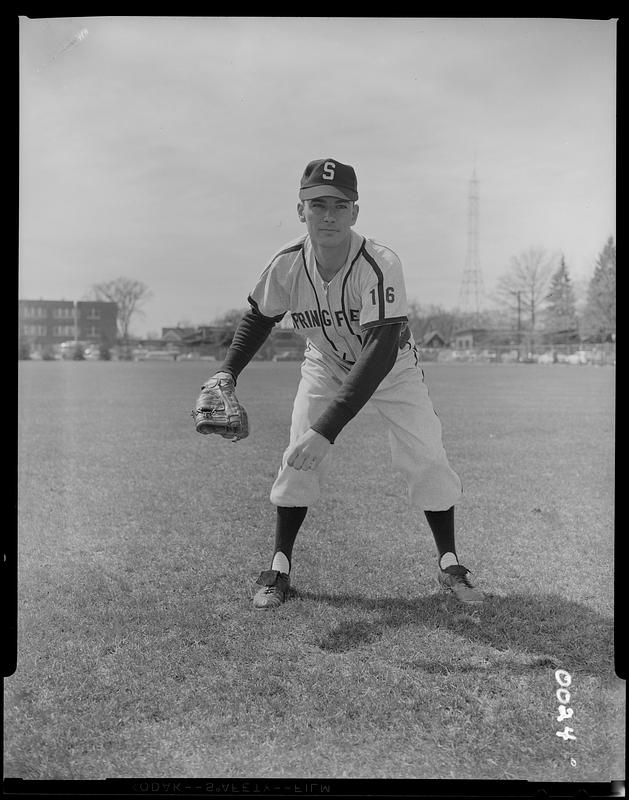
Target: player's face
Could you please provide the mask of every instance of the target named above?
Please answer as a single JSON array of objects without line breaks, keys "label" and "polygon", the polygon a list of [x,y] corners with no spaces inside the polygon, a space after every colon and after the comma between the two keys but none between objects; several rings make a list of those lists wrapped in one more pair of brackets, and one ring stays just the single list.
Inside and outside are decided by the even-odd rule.
[{"label": "player's face", "polygon": [[344,243],[349,237],[351,227],[355,224],[359,209],[357,204],[351,201],[331,196],[326,196],[298,203],[298,212],[300,217],[305,223],[312,241],[319,246],[328,247],[336,247]]}]

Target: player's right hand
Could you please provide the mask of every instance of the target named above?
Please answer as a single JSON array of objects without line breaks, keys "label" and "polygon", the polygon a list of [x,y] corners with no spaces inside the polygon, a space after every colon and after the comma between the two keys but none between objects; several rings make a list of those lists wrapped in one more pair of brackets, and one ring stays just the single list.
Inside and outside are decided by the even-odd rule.
[{"label": "player's right hand", "polygon": [[312,429],[308,429],[289,449],[287,453],[287,464],[292,467],[299,470],[303,470],[316,469],[328,453],[332,445],[325,437]]}]

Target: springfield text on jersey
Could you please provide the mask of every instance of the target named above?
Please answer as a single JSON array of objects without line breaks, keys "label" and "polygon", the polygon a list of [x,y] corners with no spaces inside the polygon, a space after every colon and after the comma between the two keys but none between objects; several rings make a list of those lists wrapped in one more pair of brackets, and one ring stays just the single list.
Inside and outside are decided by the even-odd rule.
[{"label": "springfield text on jersey", "polygon": [[[397,322],[407,322],[407,301],[402,267],[398,256],[386,246],[351,231],[351,242],[349,254],[345,264],[329,283],[323,280],[318,270],[314,251],[308,235],[303,236],[285,246],[274,255],[249,297],[249,302],[264,316],[280,320],[289,312],[296,332],[304,337],[312,348],[350,366],[357,360],[362,344],[362,333],[371,327]],[[410,331],[405,327],[405,342],[410,340]]]}]

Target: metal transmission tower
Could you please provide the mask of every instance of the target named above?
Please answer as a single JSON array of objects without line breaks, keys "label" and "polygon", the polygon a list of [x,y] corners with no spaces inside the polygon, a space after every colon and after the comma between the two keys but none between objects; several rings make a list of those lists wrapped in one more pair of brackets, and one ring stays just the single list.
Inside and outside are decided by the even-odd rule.
[{"label": "metal transmission tower", "polygon": [[466,262],[461,285],[459,299],[459,307],[462,312],[471,316],[476,323],[480,320],[484,293],[483,281],[479,256],[479,181],[476,176],[476,171],[474,167],[472,178],[469,182],[468,203],[468,229]]}]

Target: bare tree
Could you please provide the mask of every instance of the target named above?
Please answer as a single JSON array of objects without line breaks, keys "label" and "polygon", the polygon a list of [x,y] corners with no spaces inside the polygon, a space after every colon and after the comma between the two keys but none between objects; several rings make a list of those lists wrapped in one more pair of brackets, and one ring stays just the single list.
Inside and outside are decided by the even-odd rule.
[{"label": "bare tree", "polygon": [[539,313],[546,299],[548,285],[554,266],[555,258],[547,255],[542,248],[530,248],[518,256],[512,257],[509,271],[498,280],[495,293],[498,302],[518,316],[518,325],[519,329],[524,319],[528,319],[528,328],[531,334],[535,332]]},{"label": "bare tree", "polygon": [[128,339],[130,323],[134,314],[141,313],[141,305],[152,297],[152,293],[146,285],[139,281],[122,277],[111,281],[92,285],[90,289],[93,299],[117,303],[118,309],[117,323],[119,339],[125,343]]},{"label": "bare tree", "polygon": [[244,314],[251,309],[247,308],[235,308],[227,311],[218,316],[213,320],[212,325],[218,327],[224,327],[235,331]]},{"label": "bare tree", "polygon": [[221,346],[228,347],[231,343],[237,328],[243,316],[248,309],[243,308],[241,309],[232,309],[225,312],[213,320],[212,326],[224,329],[223,333],[219,335],[219,342]]},{"label": "bare tree", "polygon": [[408,323],[416,342],[420,345],[425,336],[436,330],[446,341],[450,341],[456,329],[461,327],[461,318],[456,313],[449,311],[438,305],[423,305],[411,299],[408,303]]}]

